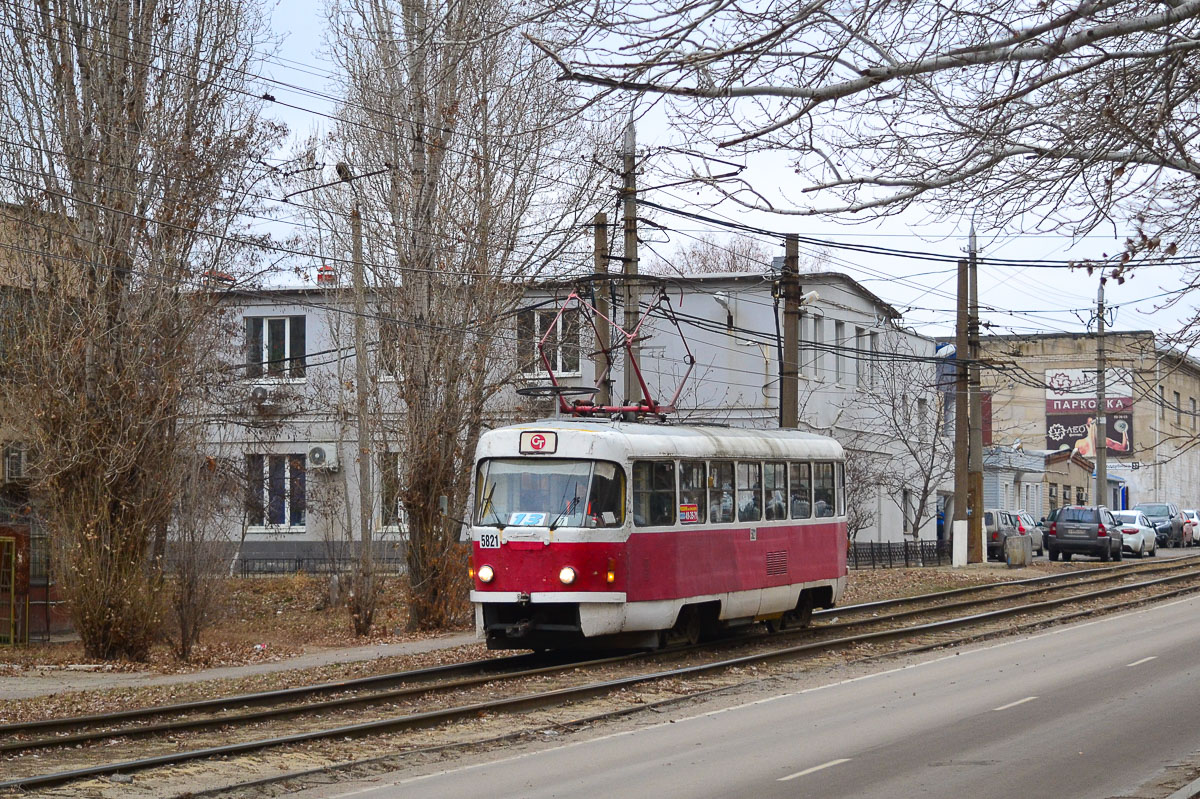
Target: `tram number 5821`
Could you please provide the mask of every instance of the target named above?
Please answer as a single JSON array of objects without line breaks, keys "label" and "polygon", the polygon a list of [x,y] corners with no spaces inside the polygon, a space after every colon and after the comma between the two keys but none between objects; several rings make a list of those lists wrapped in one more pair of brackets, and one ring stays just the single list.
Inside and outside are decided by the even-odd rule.
[{"label": "tram number 5821", "polygon": [[500,547],[500,537],[498,533],[481,533],[479,539],[479,545],[481,549],[494,549]]}]

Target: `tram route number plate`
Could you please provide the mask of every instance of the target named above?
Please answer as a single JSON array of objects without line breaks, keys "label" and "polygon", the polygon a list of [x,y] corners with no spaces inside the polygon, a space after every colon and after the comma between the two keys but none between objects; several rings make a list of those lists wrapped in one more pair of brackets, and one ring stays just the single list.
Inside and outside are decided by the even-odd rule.
[{"label": "tram route number plate", "polygon": [[557,448],[557,433],[549,431],[525,431],[520,434],[519,450],[520,454],[546,455],[555,453]]},{"label": "tram route number plate", "polygon": [[492,533],[481,533],[479,537],[479,545],[481,549],[488,549],[499,548],[501,543],[500,535],[497,533]]}]

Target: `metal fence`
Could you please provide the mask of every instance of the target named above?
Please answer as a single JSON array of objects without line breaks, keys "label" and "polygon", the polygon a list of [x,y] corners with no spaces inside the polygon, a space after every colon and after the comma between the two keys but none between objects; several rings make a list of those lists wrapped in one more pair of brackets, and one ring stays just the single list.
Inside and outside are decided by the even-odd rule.
[{"label": "metal fence", "polygon": [[907,541],[892,543],[866,542],[854,542],[851,546],[848,555],[848,567],[854,569],[864,569],[950,565],[952,556],[952,550],[950,541]]},{"label": "metal fence", "polygon": [[[326,558],[303,557],[299,558],[257,558],[241,559],[238,564],[241,577],[275,576],[301,574],[342,574],[351,572],[358,564],[358,558]],[[401,575],[405,572],[404,558],[382,558],[378,557],[373,560],[377,574]]]}]

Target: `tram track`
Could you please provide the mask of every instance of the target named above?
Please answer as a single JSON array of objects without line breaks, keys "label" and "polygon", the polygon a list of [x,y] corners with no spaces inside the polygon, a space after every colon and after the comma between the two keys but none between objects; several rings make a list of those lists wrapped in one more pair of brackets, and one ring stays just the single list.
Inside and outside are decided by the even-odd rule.
[{"label": "tram track", "polygon": [[[244,727],[257,732],[267,719],[291,719],[290,724],[308,729],[238,742],[208,745],[42,774],[31,773],[0,783],[0,791],[58,785],[86,777],[118,773],[322,740],[336,740],[427,728],[451,721],[558,706],[666,680],[691,679],[720,672],[843,649],[922,639],[921,648],[932,648],[1018,629],[1006,621],[1014,616],[1039,614],[1073,603],[1092,604],[1078,612],[1091,613],[1114,609],[1105,599],[1129,592],[1155,593],[1130,600],[1137,603],[1200,589],[1200,564],[1177,562],[1111,567],[833,609],[817,618],[868,613],[909,605],[910,609],[770,636],[746,637],[718,642],[717,646],[767,648],[762,651],[643,672],[621,673],[619,669],[639,661],[694,657],[707,649],[690,647],[507,671],[497,663],[531,662],[531,657],[501,658],[423,670],[425,680],[436,680],[438,673],[456,678],[390,690],[409,698],[440,693],[449,695],[450,706],[404,712],[369,721],[329,726],[328,720],[308,718],[303,726],[295,723],[299,717],[390,701],[393,697],[333,697],[334,706],[320,702],[191,721],[193,729],[183,726],[147,730],[143,735],[175,735],[174,745],[201,738],[194,731]],[[268,701],[337,692],[374,681],[418,681],[413,672],[369,678],[136,711],[122,713],[124,722],[178,714],[183,707],[235,705],[239,700]],[[44,745],[12,737],[11,725],[0,730],[10,736],[3,744],[9,774],[30,770],[27,757],[11,753],[129,739],[134,728],[95,730],[90,738],[77,733],[43,739]],[[919,616],[1003,603],[1008,605],[988,611],[849,635],[831,635],[853,627],[883,625]],[[492,691],[505,680],[516,683],[516,695],[472,701],[471,687]],[[40,721],[40,731],[86,728],[93,720],[78,718]],[[1030,603],[1010,604],[1028,596],[1058,592],[1064,595]],[[89,748],[66,750],[84,756],[63,759],[88,762]],[[463,676],[486,663],[492,674]],[[968,637],[946,638],[963,628],[976,628]],[[612,679],[595,679],[596,671],[618,671]],[[787,647],[778,644],[801,635],[809,639]],[[1081,591],[1112,580],[1120,584],[1096,590]],[[524,691],[532,681],[543,690]],[[1034,620],[1029,624],[1042,625],[1056,620]],[[563,685],[549,679],[565,674]],[[569,677],[580,672],[584,681]],[[938,601],[955,597],[953,604]]]}]

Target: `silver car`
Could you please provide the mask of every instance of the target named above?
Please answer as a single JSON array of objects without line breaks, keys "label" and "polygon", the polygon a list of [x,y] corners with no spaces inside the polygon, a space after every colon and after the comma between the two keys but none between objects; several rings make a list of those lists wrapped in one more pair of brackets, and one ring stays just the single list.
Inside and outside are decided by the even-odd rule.
[{"label": "silver car", "polygon": [[1133,510],[1114,511],[1113,514],[1119,524],[1123,538],[1123,548],[1140,558],[1146,555],[1155,556],[1157,551],[1157,538],[1156,531],[1153,525],[1143,512]]},{"label": "silver car", "polygon": [[1026,511],[1019,511],[1017,515],[1018,535],[1031,535],[1031,548],[1034,553],[1039,556],[1043,555],[1045,551],[1044,542],[1044,537],[1042,529],[1034,520],[1032,514]]}]

